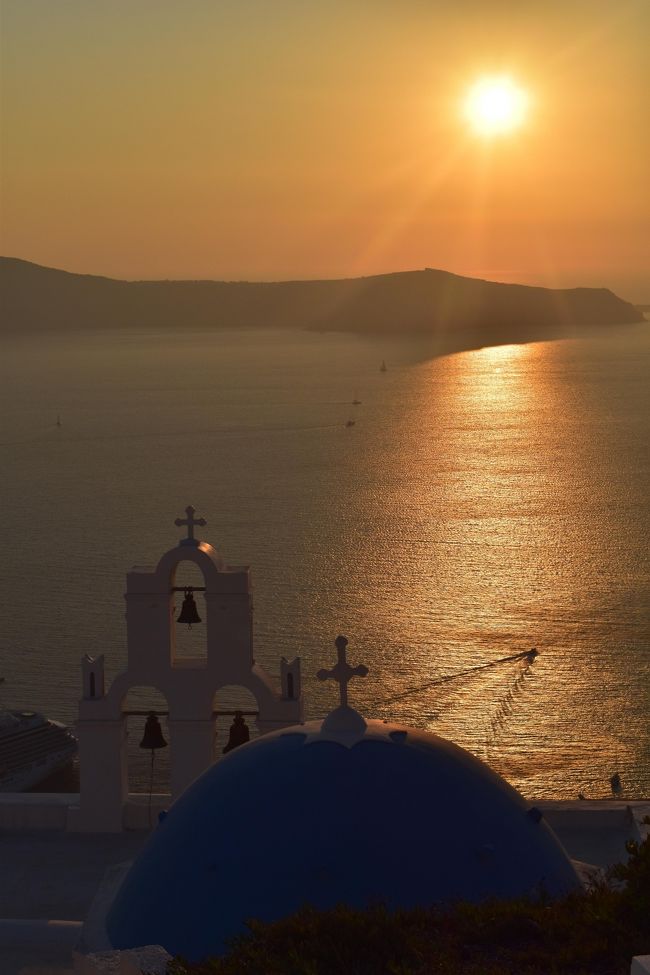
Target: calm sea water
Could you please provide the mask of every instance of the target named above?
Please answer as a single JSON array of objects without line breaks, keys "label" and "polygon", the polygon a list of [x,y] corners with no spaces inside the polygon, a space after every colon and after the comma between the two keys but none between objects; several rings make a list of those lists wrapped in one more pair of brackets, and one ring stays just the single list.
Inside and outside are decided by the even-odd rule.
[{"label": "calm sea water", "polygon": [[[650,326],[627,327],[608,337],[501,347],[430,359],[425,346],[344,336],[285,332],[69,335],[6,339],[0,366],[0,444],[4,603],[0,665],[3,704],[35,708],[67,722],[74,721],[80,689],[80,655],[105,652],[110,677],[125,665],[124,576],[132,564],[152,563],[180,537],[172,521],[192,502],[209,523],[202,533],[233,564],[251,564],[255,589],[255,658],[276,675],[280,656],[302,656],[308,716],[322,715],[334,702],[334,687],[316,682],[315,671],[334,662],[333,638],[341,631],[350,638],[349,659],[369,665],[370,675],[351,686],[351,701],[370,716],[389,717],[446,735],[480,756],[530,797],[607,796],[611,773],[619,771],[626,796],[650,796],[650,597],[648,552],[650,459]],[[536,646],[540,655],[534,663],[503,663],[454,681],[402,695],[433,680]],[[247,701],[223,693],[217,705]],[[136,786],[144,777],[142,763],[131,774]],[[135,746],[142,727],[129,724]]]}]

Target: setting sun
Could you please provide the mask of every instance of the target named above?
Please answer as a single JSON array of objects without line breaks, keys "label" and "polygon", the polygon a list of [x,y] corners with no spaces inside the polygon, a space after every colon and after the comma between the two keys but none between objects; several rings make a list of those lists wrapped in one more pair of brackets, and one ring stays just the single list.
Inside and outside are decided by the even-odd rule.
[{"label": "setting sun", "polygon": [[487,137],[511,131],[521,125],[525,118],[528,106],[528,95],[508,77],[485,77],[476,82],[469,92],[465,101],[465,113],[475,131]]}]

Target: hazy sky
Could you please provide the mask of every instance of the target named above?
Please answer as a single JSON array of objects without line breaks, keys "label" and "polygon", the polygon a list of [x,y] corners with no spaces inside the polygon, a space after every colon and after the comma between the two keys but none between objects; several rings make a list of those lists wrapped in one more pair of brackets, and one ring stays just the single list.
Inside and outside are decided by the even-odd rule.
[{"label": "hazy sky", "polygon": [[[519,0],[515,2],[404,0],[2,0],[2,253],[72,270],[126,277],[282,278],[344,276],[429,266],[502,280],[564,285],[608,285],[630,299],[650,301],[650,0]],[[488,139],[473,132],[461,109],[464,96],[477,77],[507,73],[530,95],[529,116],[516,132]]]}]

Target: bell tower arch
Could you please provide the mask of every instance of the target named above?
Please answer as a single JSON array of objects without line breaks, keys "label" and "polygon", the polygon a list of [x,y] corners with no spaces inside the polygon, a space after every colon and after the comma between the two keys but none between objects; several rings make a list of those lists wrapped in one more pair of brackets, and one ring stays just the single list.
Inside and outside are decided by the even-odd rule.
[{"label": "bell tower arch", "polygon": [[[185,518],[174,521],[188,533],[152,567],[135,565],[126,575],[127,668],[105,692],[102,669],[85,657],[82,665],[84,694],[79,706],[80,807],[74,828],[97,831],[121,831],[124,821],[124,810],[128,799],[124,700],[131,686],[156,686],[168,701],[171,739],[171,797],[174,801],[192,781],[216,760],[214,695],[222,686],[239,685],[251,692],[257,703],[257,726],[262,733],[302,721],[303,701],[300,686],[300,660],[280,662],[280,687],[254,661],[252,628],[253,608],[251,572],[248,566],[228,566],[215,548],[193,536],[196,526],[205,527],[205,519],[195,517],[195,509],[188,505]],[[205,602],[205,619],[196,625],[205,628],[207,654],[198,658],[179,656],[174,652],[174,606],[176,571],[182,562],[193,562],[201,572]]]}]

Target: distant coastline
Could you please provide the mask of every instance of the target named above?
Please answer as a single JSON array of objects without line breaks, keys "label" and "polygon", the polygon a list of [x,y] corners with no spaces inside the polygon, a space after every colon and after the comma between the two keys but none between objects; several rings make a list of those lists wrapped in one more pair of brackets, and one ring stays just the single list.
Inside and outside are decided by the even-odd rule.
[{"label": "distant coastline", "polygon": [[645,321],[642,310],[606,289],[582,288],[558,290],[480,280],[429,268],[360,278],[265,283],[213,281],[128,281],[61,271],[13,258],[0,258],[0,290],[3,333],[54,332],[65,330],[173,328],[177,330],[264,327],[346,332],[366,335],[417,336],[432,339],[440,353],[504,343],[538,341],[575,335],[587,330]]}]

